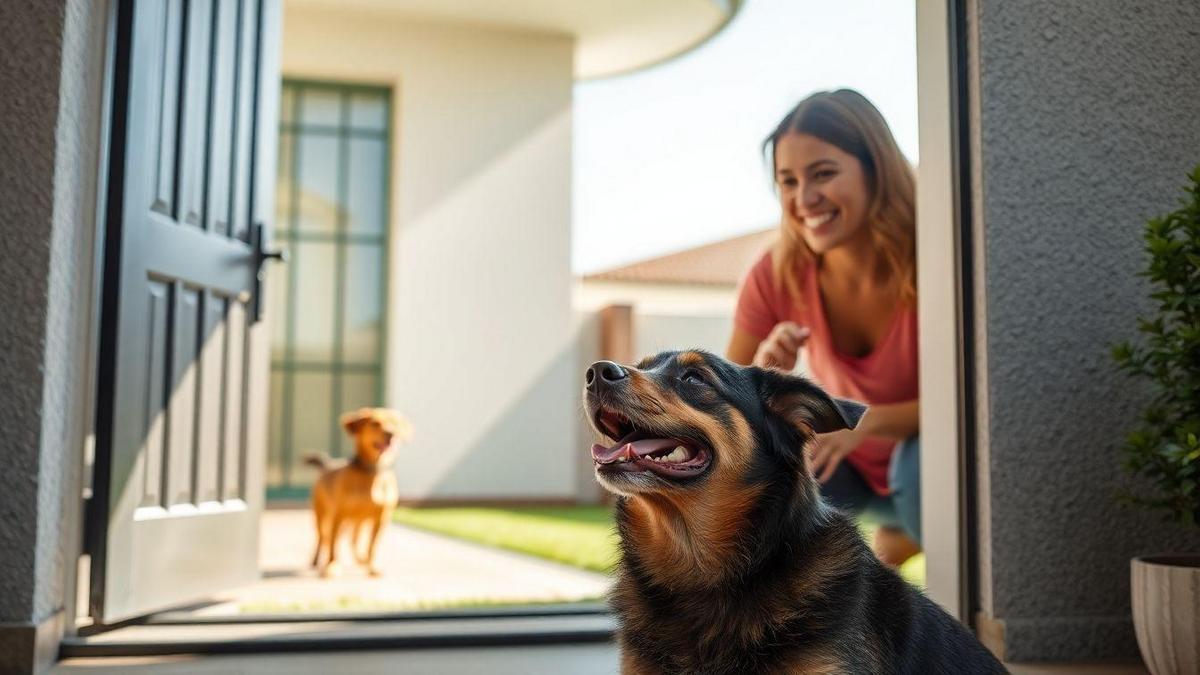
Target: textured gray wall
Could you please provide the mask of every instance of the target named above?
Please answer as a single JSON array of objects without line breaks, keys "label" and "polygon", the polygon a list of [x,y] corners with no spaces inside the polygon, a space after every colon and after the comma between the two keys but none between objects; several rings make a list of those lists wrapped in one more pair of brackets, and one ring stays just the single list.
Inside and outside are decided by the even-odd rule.
[{"label": "textured gray wall", "polygon": [[1129,558],[1137,554],[1174,549],[1200,550],[1200,533],[1162,525],[1157,516],[1116,506],[1111,495],[1129,482],[1121,471],[1117,444],[1134,420],[1145,393],[1116,372],[1107,354],[1113,342],[1134,336],[1135,316],[1148,308],[1146,284],[1135,275],[1144,265],[1140,236],[1143,222],[1178,205],[1187,172],[1200,161],[1200,4],[1193,0],[1157,0],[1149,4],[1119,0],[980,0],[972,5],[975,111],[977,225],[982,229],[985,354],[981,355],[981,459],[985,473],[981,556],[983,610],[1005,624],[1007,657],[1014,660],[1133,654],[1136,650],[1129,615]]},{"label": "textured gray wall", "polygon": [[90,396],[94,372],[88,360],[92,326],[98,166],[102,140],[103,61],[108,15],[108,0],[68,1],[65,7],[55,153],[54,208],[47,296],[41,425],[36,578],[33,616],[40,619],[63,608],[66,577],[75,563],[66,557],[74,554],[81,535],[80,506],[83,437],[91,422]]},{"label": "textured gray wall", "polygon": [[28,622],[33,618],[40,458],[45,355],[54,202],[55,136],[59,99],[61,40],[65,14],[63,2],[0,3],[0,44],[4,44],[4,63],[0,74],[0,164],[0,282],[0,412],[0,463],[0,622]]},{"label": "textured gray wall", "polygon": [[67,579],[79,534],[81,448],[87,420],[88,355],[92,301],[92,281],[104,39],[107,2],[52,2],[0,4],[0,41],[7,53],[0,70],[0,217],[0,432],[0,672],[26,672],[53,661],[61,633]]}]

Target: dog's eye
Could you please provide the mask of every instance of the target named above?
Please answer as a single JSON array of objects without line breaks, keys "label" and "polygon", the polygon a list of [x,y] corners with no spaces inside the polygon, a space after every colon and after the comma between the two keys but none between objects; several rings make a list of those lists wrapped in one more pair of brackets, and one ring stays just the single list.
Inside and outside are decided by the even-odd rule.
[{"label": "dog's eye", "polygon": [[683,381],[695,384],[707,385],[708,383],[706,379],[699,373],[695,371],[687,371],[681,378]]}]

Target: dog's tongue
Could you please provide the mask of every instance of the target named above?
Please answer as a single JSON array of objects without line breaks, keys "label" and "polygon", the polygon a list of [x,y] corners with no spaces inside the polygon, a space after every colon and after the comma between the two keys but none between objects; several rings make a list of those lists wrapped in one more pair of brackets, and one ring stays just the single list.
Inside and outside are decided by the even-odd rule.
[{"label": "dog's tongue", "polygon": [[620,460],[629,460],[673,448],[679,443],[672,439],[644,439],[633,441],[623,440],[608,448],[598,444],[594,444],[591,449],[593,460],[601,464],[610,464]]}]

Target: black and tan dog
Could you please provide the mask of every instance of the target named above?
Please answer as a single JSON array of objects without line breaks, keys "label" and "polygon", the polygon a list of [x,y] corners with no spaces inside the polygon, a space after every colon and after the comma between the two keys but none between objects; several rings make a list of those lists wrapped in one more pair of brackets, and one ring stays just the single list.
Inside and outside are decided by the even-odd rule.
[{"label": "black and tan dog", "polygon": [[1004,673],[1003,667],[957,622],[876,559],[849,517],[824,503],[803,459],[802,447],[814,434],[854,427],[866,408],[857,403],[834,399],[805,379],[758,368],[737,366],[705,352],[662,353],[631,368],[602,360],[587,370],[585,399],[595,429],[616,442],[591,448],[599,482],[618,496],[616,510],[623,554],[610,602],[618,617],[623,673],[972,673]]}]

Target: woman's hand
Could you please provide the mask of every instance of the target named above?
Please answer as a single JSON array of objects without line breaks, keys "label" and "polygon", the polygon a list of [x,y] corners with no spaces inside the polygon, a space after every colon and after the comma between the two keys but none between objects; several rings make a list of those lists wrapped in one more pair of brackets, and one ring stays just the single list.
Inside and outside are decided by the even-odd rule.
[{"label": "woman's hand", "polygon": [[759,345],[755,353],[752,364],[759,367],[780,369],[786,371],[791,371],[795,367],[799,350],[809,337],[810,331],[793,322],[782,322],[774,327],[769,335]]},{"label": "woman's hand", "polygon": [[819,435],[814,438],[806,450],[810,470],[818,479],[819,483],[825,483],[830,479],[844,458],[860,445],[866,436],[863,432],[861,425],[855,429],[846,429]]}]

